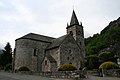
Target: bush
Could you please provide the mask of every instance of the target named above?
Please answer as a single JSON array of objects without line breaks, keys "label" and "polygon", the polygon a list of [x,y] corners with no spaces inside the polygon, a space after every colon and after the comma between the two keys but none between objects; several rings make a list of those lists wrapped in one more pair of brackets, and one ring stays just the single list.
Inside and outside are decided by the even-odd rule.
[{"label": "bush", "polygon": [[99,67],[99,69],[118,69],[119,67],[116,63],[109,61],[102,63]]},{"label": "bush", "polygon": [[7,64],[4,68],[5,72],[6,71],[12,70],[12,65],[11,64]]},{"label": "bush", "polygon": [[99,65],[97,64],[99,64],[98,60],[99,60],[98,56],[94,55],[90,55],[86,57],[87,61],[86,65],[87,67],[87,69],[98,69]]},{"label": "bush", "polygon": [[21,67],[17,70],[20,71],[30,71],[29,68],[28,68],[24,66],[22,67]]},{"label": "bush", "polygon": [[112,53],[108,52],[104,52],[99,54],[99,59],[103,62],[107,61],[111,61],[111,58],[115,55]]},{"label": "bush", "polygon": [[77,70],[77,68],[71,64],[65,64],[61,65],[58,69],[58,71],[70,71]]}]

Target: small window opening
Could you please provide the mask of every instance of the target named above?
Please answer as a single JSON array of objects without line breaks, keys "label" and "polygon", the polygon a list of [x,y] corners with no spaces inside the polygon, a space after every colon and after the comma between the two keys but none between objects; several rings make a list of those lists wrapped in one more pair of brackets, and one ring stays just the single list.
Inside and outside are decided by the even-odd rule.
[{"label": "small window opening", "polygon": [[78,35],[80,35],[80,33],[82,32],[78,31]]},{"label": "small window opening", "polygon": [[69,50],[69,53],[71,53],[71,50]]},{"label": "small window opening", "polygon": [[37,56],[37,49],[34,49],[34,56]]},{"label": "small window opening", "polygon": [[67,57],[67,60],[69,60],[69,57]]},{"label": "small window opening", "polygon": [[83,43],[79,42],[80,45]]},{"label": "small window opening", "polygon": [[45,65],[47,65],[47,60],[45,60]]},{"label": "small window opening", "polygon": [[71,62],[68,64],[73,64]]},{"label": "small window opening", "polygon": [[73,32],[71,31],[70,30],[70,35],[74,36],[73,35]]}]

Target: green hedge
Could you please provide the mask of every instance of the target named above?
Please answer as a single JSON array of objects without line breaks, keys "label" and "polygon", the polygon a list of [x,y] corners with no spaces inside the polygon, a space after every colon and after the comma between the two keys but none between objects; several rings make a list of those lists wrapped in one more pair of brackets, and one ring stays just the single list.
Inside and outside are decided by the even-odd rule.
[{"label": "green hedge", "polygon": [[77,70],[77,69],[74,65],[70,64],[65,64],[61,65],[58,69],[58,71],[70,71]]},{"label": "green hedge", "polygon": [[118,69],[119,67],[116,63],[109,61],[102,63],[99,67],[99,69]]}]

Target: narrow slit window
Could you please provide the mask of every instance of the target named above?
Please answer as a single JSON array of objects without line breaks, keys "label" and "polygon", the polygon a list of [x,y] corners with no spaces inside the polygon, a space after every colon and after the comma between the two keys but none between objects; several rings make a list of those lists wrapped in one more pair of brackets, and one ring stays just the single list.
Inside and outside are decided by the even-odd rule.
[{"label": "narrow slit window", "polygon": [[67,57],[67,60],[69,60],[69,57]]},{"label": "narrow slit window", "polygon": [[37,56],[37,49],[34,49],[34,56]]},{"label": "narrow slit window", "polygon": [[45,60],[45,65],[47,65],[47,60]]}]

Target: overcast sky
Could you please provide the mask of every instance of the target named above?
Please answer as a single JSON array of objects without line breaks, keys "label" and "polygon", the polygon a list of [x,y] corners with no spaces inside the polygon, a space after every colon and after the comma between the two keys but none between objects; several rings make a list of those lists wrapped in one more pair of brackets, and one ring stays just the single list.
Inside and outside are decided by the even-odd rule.
[{"label": "overcast sky", "polygon": [[110,21],[116,20],[119,16],[120,18],[120,0],[0,0],[0,47],[2,47],[3,48],[6,44],[9,41],[12,46],[13,49],[15,44],[15,39],[16,39],[26,34],[30,33],[30,32],[48,36],[55,37],[59,37],[65,34],[66,34],[66,30],[67,22],[70,23],[70,21],[73,9],[75,10],[78,20],[83,23],[84,29],[85,37],[91,36],[96,33],[98,33],[108,25]]}]

